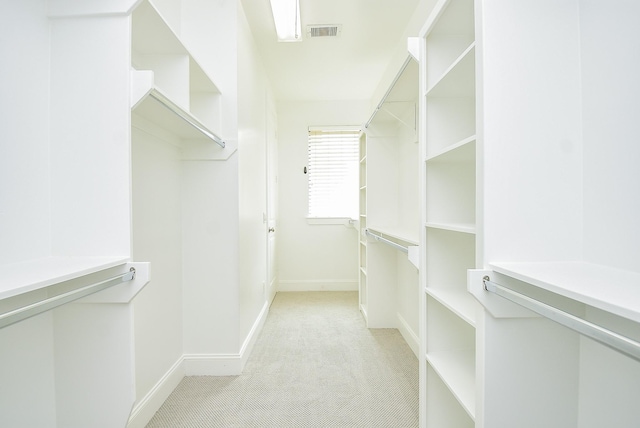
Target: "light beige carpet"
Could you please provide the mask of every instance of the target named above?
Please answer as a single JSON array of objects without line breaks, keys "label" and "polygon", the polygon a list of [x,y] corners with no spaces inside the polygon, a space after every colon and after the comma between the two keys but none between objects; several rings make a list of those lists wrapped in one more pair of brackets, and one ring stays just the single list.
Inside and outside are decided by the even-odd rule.
[{"label": "light beige carpet", "polygon": [[301,293],[278,293],[272,305],[263,329],[242,375],[229,377],[185,377],[146,427],[391,427],[418,427],[418,361],[396,329],[367,329],[357,306],[357,292],[306,292]]}]

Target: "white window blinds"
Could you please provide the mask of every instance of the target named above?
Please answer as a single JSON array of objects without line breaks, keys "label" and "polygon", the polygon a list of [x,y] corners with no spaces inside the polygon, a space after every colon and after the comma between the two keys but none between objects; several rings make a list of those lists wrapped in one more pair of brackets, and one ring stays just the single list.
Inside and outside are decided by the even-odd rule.
[{"label": "white window blinds", "polygon": [[308,153],[309,158],[308,171],[309,217],[324,218],[358,218],[358,154],[359,130],[309,130]]}]

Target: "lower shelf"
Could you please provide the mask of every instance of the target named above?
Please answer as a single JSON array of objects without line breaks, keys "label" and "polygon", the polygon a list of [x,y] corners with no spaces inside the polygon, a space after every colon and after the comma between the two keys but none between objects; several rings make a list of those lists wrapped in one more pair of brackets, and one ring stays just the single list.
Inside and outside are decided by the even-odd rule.
[{"label": "lower shelf", "polygon": [[427,354],[426,358],[427,362],[458,401],[470,418],[475,419],[475,353],[472,351],[441,351]]}]

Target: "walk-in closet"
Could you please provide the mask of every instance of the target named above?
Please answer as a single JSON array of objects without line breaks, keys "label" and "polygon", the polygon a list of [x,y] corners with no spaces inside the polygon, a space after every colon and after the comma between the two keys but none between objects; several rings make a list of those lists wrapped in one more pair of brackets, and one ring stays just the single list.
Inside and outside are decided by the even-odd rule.
[{"label": "walk-in closet", "polygon": [[[640,3],[631,0],[231,0],[4,0],[0,6],[0,386],[0,426],[15,428],[127,428],[191,426],[319,426],[453,428],[637,428],[640,424],[640,185],[637,101],[640,97]],[[314,194],[331,195],[335,189],[318,191],[309,175],[326,172],[325,181],[349,188],[352,213],[328,205],[314,214],[311,201]],[[331,151],[345,156],[328,159],[313,135],[349,131],[349,149],[332,139]],[[293,27],[282,32],[280,17]],[[312,147],[323,155],[311,161]],[[280,16],[277,6],[293,8]]]}]

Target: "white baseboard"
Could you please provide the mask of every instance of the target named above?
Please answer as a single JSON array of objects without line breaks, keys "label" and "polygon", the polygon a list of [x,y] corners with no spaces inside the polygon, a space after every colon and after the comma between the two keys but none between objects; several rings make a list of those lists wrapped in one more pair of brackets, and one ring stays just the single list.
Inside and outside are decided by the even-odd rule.
[{"label": "white baseboard", "polygon": [[277,277],[275,277],[270,281],[269,286],[267,292],[267,296],[266,296],[269,308],[272,303],[278,290],[277,289],[278,281]]},{"label": "white baseboard", "polygon": [[239,354],[184,354],[185,372],[185,376],[230,376],[239,375],[242,370],[241,358]]},{"label": "white baseboard", "polygon": [[397,314],[398,322],[398,329],[401,334],[418,359],[419,353],[419,338],[414,332],[404,318],[399,314]]},{"label": "white baseboard", "polygon": [[293,292],[316,291],[358,291],[359,284],[357,280],[353,281],[349,280],[278,280],[278,291],[283,292]]},{"label": "white baseboard", "polygon": [[144,397],[135,404],[131,413],[129,420],[127,424],[127,428],[144,428],[164,402],[185,376],[183,360],[181,356],[174,364]]},{"label": "white baseboard", "polygon": [[167,372],[145,396],[134,405],[126,428],[144,428],[171,393],[185,376],[225,376],[241,374],[267,317],[270,302],[265,302],[261,311],[245,340],[239,354],[184,354]]},{"label": "white baseboard", "polygon": [[185,364],[185,372],[186,376],[231,376],[241,374],[250,355],[254,345],[267,317],[270,302],[265,302],[259,315],[255,321],[238,354],[186,354],[183,356]]}]

